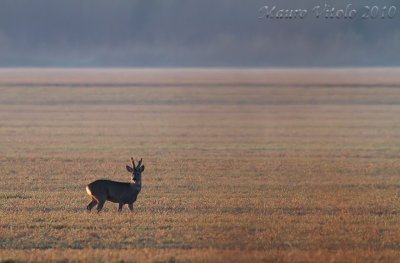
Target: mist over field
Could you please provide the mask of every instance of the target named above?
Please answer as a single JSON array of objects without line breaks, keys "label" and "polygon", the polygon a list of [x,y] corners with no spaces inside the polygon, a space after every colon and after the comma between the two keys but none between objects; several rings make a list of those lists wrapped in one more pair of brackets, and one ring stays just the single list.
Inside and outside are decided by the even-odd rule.
[{"label": "mist over field", "polygon": [[33,1],[7,0],[0,2],[0,66],[5,67],[55,66],[60,67],[190,67],[217,66],[223,67],[302,66],[398,66],[400,59],[400,47],[399,16],[389,19],[360,19],[361,13],[354,19],[315,19],[310,15],[307,19],[277,20],[259,19],[259,9],[266,5],[282,8],[311,8],[315,5],[329,4],[337,8],[344,8],[349,3],[360,9],[363,5],[396,6],[399,10],[397,1],[312,1],[274,1],[206,0],[202,1],[186,0],[109,1],[105,0],[93,1],[63,1],[41,0]]}]

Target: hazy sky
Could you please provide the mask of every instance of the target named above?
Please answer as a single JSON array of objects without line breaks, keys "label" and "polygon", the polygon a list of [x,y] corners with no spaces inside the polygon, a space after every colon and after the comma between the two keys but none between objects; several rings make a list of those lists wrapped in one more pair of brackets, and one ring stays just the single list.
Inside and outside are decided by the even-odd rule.
[{"label": "hazy sky", "polygon": [[[395,6],[400,13],[400,1],[375,0],[335,0],[318,1],[302,0],[291,1],[283,0],[145,0],[139,1],[115,0],[3,0],[0,3],[0,66],[46,66],[113,67],[117,66],[152,67],[215,66],[221,67],[302,66],[400,66],[400,14],[391,19],[387,18],[361,19],[364,5],[378,6],[382,12],[384,6]],[[316,5],[322,5],[326,3],[340,9],[350,4],[359,11],[354,19],[335,19],[315,18],[312,8]],[[309,13],[305,19],[260,19],[259,9],[266,5],[270,7],[276,5],[278,9],[308,9]]]}]

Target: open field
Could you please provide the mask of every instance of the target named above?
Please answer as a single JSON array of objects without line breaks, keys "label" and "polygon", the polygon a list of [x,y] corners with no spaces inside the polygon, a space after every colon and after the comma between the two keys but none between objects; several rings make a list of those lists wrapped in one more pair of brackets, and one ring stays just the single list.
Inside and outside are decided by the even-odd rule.
[{"label": "open field", "polygon": [[[215,262],[397,262],[400,257],[400,69],[288,70],[153,70],[147,69],[79,70],[1,69],[0,78],[0,260],[31,261],[62,261]],[[85,184],[102,177],[126,182],[131,177],[124,169],[131,156],[144,159],[143,187],[132,215],[125,206],[122,213],[117,213],[118,205],[107,202],[102,213],[86,213],[85,208],[90,200],[85,191]]]}]

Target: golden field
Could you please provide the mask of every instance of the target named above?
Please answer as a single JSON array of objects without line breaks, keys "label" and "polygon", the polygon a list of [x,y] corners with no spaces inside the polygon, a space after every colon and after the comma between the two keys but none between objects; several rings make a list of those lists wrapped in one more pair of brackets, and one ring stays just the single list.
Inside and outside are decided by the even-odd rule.
[{"label": "golden field", "polygon": [[[365,69],[300,70],[270,69],[0,69],[0,261],[164,262],[398,262],[400,258],[400,69]],[[85,211],[90,200],[85,191],[85,185],[96,179],[106,178],[121,181],[129,181],[131,175],[124,170],[131,156],[142,159],[146,168],[142,179],[143,187],[132,214],[125,206],[122,213],[117,212],[118,205],[108,202],[101,213]]]}]

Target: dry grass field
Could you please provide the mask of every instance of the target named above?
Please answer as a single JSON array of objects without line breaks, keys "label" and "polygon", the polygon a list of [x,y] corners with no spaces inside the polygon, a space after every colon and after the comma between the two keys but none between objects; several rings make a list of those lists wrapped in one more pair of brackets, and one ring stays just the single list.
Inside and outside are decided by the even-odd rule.
[{"label": "dry grass field", "polygon": [[[266,70],[136,69],[1,69],[0,78],[0,261],[173,262],[399,262],[400,256],[400,69]],[[128,182],[130,177],[125,168],[131,156],[144,159],[143,187],[132,214],[126,206],[121,214],[117,212],[118,205],[107,202],[102,213],[87,213],[85,209],[90,200],[85,191],[85,185],[95,179],[106,178]]]}]

